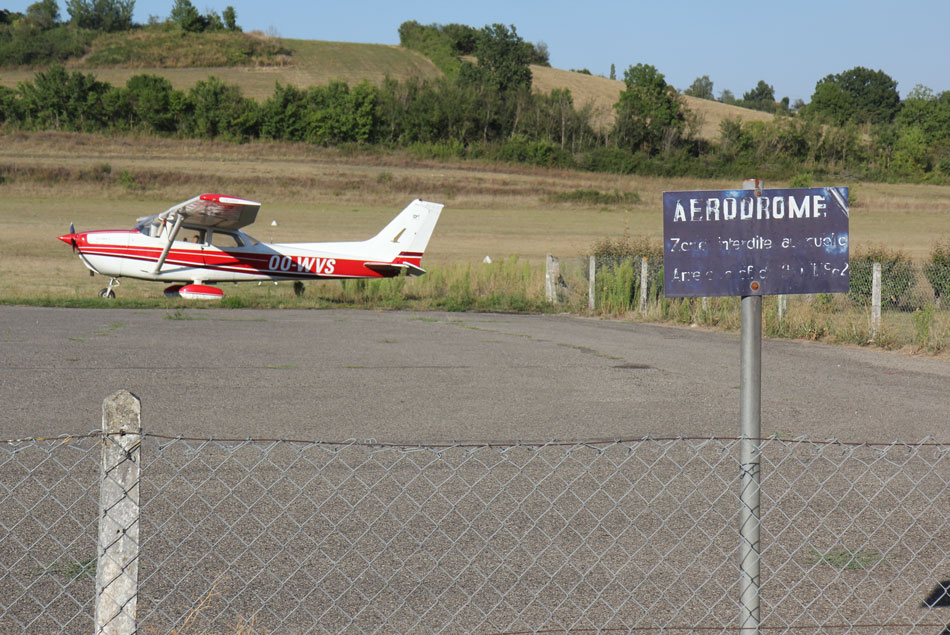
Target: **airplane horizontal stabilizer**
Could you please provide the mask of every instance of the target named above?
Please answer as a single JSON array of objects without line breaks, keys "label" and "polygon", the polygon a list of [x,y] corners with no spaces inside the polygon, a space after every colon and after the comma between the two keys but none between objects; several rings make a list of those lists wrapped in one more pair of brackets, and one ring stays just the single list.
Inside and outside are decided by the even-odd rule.
[{"label": "airplane horizontal stabilizer", "polygon": [[425,270],[420,267],[407,263],[401,263],[397,264],[393,263],[372,262],[363,264],[365,267],[386,277],[394,277],[399,275],[403,272],[410,276],[417,276],[425,274]]}]

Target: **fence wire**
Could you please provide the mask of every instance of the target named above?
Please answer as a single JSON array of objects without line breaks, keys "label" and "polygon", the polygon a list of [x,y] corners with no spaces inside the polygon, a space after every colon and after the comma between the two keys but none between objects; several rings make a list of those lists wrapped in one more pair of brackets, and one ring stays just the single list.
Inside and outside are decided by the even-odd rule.
[{"label": "fence wire", "polygon": [[[731,439],[685,439],[501,445],[389,446],[379,444],[168,439],[145,434],[142,445],[138,619],[140,632],[534,632],[542,630],[735,631],[739,612],[738,519],[739,441]],[[950,620],[949,609],[924,600],[950,573],[950,446],[932,443],[875,446],[771,439],[762,441],[762,629],[783,632],[939,632]],[[7,442],[0,449],[0,630],[7,632],[88,632],[93,622],[100,436]]]},{"label": "fence wire", "polygon": [[[902,259],[881,263],[881,303],[883,311],[912,312],[928,309],[941,310],[950,308],[950,265],[939,263],[923,263]],[[606,312],[620,312],[636,309],[640,304],[641,280],[641,258],[607,258],[595,258],[595,307]],[[824,310],[831,308],[843,311],[869,308],[872,300],[872,261],[868,259],[851,259],[850,286],[848,294],[836,294],[833,302],[829,294],[810,294],[807,301]],[[561,296],[566,302],[583,303],[589,292],[589,258],[560,258]],[[663,259],[654,257],[647,261],[647,304],[655,304],[663,297],[664,281]]]}]

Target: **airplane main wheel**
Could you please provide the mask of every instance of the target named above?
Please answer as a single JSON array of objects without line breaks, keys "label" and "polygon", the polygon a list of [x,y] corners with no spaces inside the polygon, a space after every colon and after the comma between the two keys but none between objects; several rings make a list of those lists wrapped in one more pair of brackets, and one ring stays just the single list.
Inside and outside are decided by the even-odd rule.
[{"label": "airplane main wheel", "polygon": [[99,297],[111,299],[115,299],[115,293],[112,289],[104,288],[98,292]]}]

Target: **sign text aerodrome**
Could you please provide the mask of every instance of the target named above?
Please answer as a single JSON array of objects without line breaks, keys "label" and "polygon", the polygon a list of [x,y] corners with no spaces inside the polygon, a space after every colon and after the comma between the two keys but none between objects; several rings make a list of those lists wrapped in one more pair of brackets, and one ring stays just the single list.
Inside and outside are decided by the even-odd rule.
[{"label": "sign text aerodrome", "polygon": [[666,296],[677,297],[847,292],[849,283],[849,224],[848,189],[843,187],[798,189],[665,192],[664,197],[664,263]]}]

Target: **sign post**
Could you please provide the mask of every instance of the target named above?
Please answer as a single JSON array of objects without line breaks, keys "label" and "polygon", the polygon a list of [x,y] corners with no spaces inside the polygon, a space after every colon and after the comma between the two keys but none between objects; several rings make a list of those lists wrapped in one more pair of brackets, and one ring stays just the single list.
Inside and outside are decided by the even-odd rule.
[{"label": "sign post", "polygon": [[666,297],[741,296],[740,391],[740,535],[739,556],[740,578],[740,633],[759,632],[760,617],[760,476],[762,295],[775,295],[848,292],[849,286],[849,208],[847,187],[836,187],[763,190],[759,179],[746,179],[741,190],[665,192],[663,196],[664,230],[664,287]]},{"label": "sign post", "polygon": [[[761,337],[762,295],[742,295],[740,303],[740,319],[741,333],[740,356],[740,500],[739,529],[740,537],[739,552],[740,574],[740,632],[757,632],[760,621],[760,454],[759,440],[761,436]],[[756,190],[759,183],[757,179],[744,181],[743,189]]]},{"label": "sign post", "polygon": [[739,525],[740,540],[739,549],[740,577],[740,632],[757,632],[759,623],[760,553],[760,455],[759,440],[761,436],[761,296],[744,296],[741,301],[740,408],[740,502]]}]

